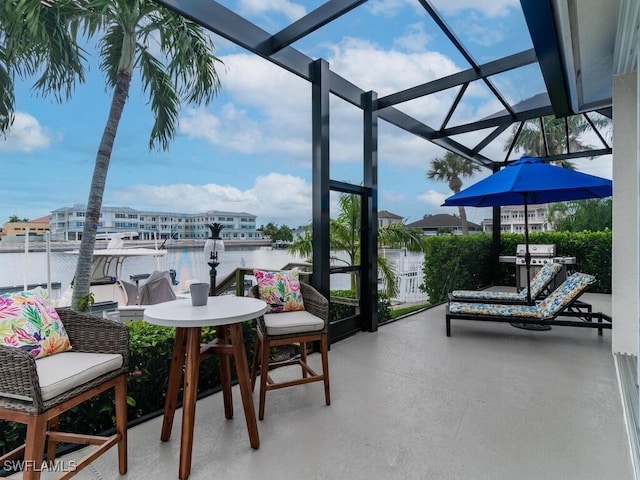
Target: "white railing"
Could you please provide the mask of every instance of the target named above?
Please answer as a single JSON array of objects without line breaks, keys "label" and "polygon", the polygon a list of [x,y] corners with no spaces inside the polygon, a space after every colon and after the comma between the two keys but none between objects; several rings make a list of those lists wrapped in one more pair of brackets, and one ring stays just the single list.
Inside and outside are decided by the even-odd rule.
[{"label": "white railing", "polygon": [[395,272],[396,276],[397,296],[393,297],[392,300],[405,303],[410,302],[424,302],[428,301],[428,295],[419,289],[423,278],[423,253],[402,251],[393,250],[395,251],[385,252]]}]

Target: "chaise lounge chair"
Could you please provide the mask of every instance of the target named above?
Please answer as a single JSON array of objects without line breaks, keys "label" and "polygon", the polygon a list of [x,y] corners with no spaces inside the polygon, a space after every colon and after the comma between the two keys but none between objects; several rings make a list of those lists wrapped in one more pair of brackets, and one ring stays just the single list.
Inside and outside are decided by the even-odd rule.
[{"label": "chaise lounge chair", "polygon": [[[527,287],[518,292],[497,291],[483,290],[478,291],[472,290],[455,290],[449,294],[449,301],[464,302],[492,303],[507,304],[527,304]],[[541,298],[546,293],[549,286],[561,271],[563,267],[561,263],[547,262],[536,274],[531,281],[531,300],[534,301]]]},{"label": "chaise lounge chair", "polygon": [[[595,280],[594,276],[582,273],[574,273],[542,301],[535,305],[525,305],[451,302],[446,308],[446,335],[451,337],[451,320],[468,320],[531,324],[538,325],[553,325],[597,328],[600,336],[603,328],[611,329],[612,318],[602,313],[589,311],[585,312],[575,311],[570,308]],[[574,318],[574,320],[562,320],[557,317],[567,317]]]}]

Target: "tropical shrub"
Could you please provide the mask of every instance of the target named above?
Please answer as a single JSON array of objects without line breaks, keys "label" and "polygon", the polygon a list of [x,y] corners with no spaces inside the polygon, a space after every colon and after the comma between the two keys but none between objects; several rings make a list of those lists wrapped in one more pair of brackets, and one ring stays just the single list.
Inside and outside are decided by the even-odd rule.
[{"label": "tropical shrub", "polygon": [[[356,307],[349,305],[331,302],[330,307],[330,322],[334,322],[339,320],[345,318],[355,315],[355,311]],[[378,323],[383,323],[391,319],[391,305],[389,297],[381,292],[378,292],[378,303],[377,307],[378,315]],[[355,290],[331,290],[331,297],[337,297],[354,299],[356,298],[356,294]]]},{"label": "tropical shrub", "polygon": [[[466,236],[437,236],[425,238],[425,256],[422,289],[429,295],[430,303],[434,304],[447,300],[447,293],[455,289],[478,289],[492,284],[492,269],[491,258],[492,234],[475,234]],[[556,248],[556,256],[564,257],[571,256],[576,257],[576,264],[566,266],[569,273],[578,271],[594,275],[598,281],[589,291],[611,294],[612,236],[611,230],[599,232],[538,232],[529,234],[529,244],[554,244]],[[524,235],[504,233],[500,238],[499,255],[515,256],[517,245],[524,243]],[[499,285],[516,285],[514,264],[500,263],[498,267]]]}]

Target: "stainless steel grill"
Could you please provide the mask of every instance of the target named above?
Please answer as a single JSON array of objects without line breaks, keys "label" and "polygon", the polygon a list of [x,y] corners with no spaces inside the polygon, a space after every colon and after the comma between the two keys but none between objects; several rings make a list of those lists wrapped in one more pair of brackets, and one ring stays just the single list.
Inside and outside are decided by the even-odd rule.
[{"label": "stainless steel grill", "polygon": [[[554,289],[562,283],[566,279],[567,273],[566,265],[576,264],[576,257],[556,257],[556,246],[552,244],[529,244],[529,251],[531,256],[530,261],[530,275],[532,279],[536,274],[546,263],[550,262],[561,263],[563,267],[549,288]],[[498,259],[503,262],[516,264],[516,286],[519,291],[527,286],[527,274],[525,254],[526,250],[526,244],[518,244],[516,250],[516,256],[502,256]]]}]

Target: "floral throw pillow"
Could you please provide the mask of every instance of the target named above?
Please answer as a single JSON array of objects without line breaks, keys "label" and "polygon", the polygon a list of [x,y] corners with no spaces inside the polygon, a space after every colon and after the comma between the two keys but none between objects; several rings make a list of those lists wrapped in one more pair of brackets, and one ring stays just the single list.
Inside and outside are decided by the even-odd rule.
[{"label": "floral throw pillow", "polygon": [[0,294],[0,344],[20,349],[29,353],[36,358],[40,358],[71,349],[69,338],[59,317],[54,307],[50,306],[43,297],[31,292]]},{"label": "floral throw pillow", "polygon": [[274,313],[304,310],[304,305],[302,295],[300,288],[299,275],[296,270],[286,271],[263,271],[257,270],[253,272],[258,285],[259,295],[260,299],[264,300],[268,305],[267,313]]}]

